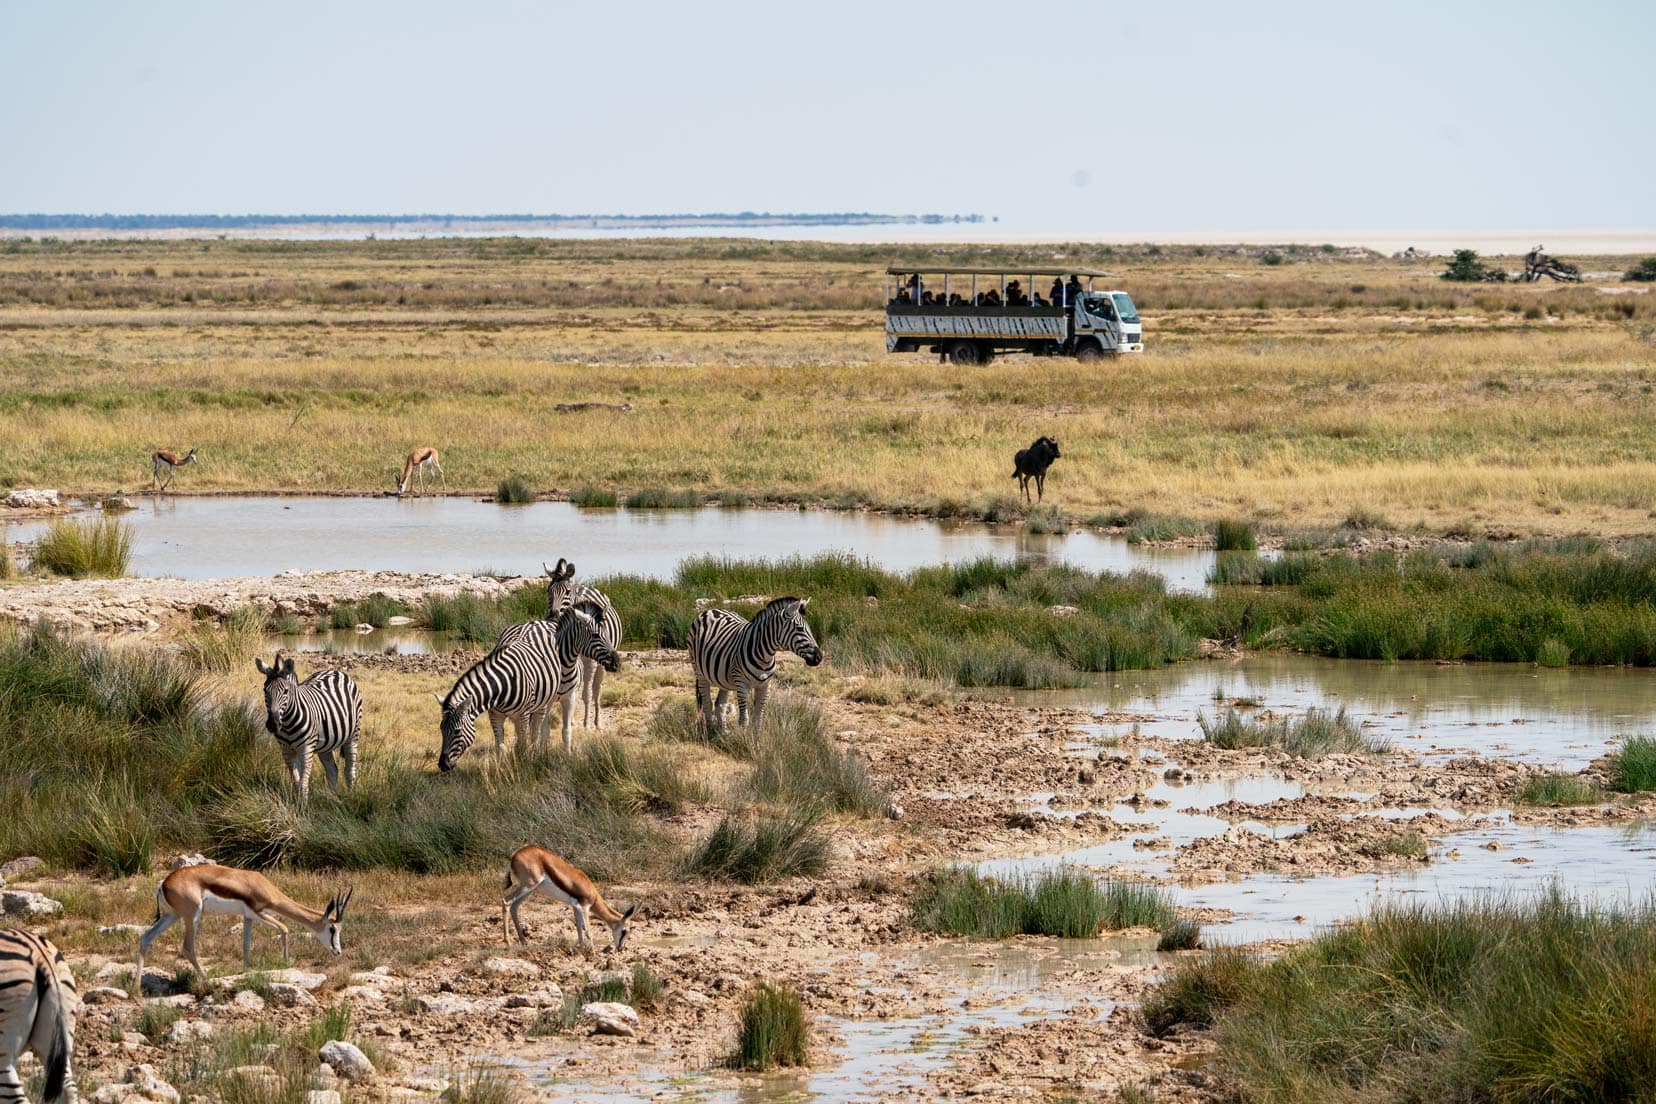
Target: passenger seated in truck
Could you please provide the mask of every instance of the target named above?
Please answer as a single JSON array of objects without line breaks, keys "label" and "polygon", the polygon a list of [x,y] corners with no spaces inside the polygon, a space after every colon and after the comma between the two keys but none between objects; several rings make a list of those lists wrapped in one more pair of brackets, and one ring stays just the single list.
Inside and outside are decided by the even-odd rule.
[{"label": "passenger seated in truck", "polygon": [[912,305],[912,301],[907,290],[900,290],[896,297],[891,301],[891,305],[896,306],[905,306]]},{"label": "passenger seated in truck", "polygon": [[959,293],[951,293],[949,296],[948,306],[953,307],[959,307],[967,304],[965,300]]},{"label": "passenger seated in truck", "polygon": [[1081,295],[1083,290],[1079,277],[1072,274],[1065,288],[1067,302],[1073,303],[1077,297]]},{"label": "passenger seated in truck", "polygon": [[1049,298],[1053,306],[1064,306],[1064,287],[1061,277],[1055,277],[1049,291]]},{"label": "passenger seated in truck", "polygon": [[1024,294],[1019,281],[1013,279],[1007,286],[1005,305],[1009,307],[1027,306],[1027,299]]},{"label": "passenger seated in truck", "polygon": [[984,294],[984,300],[982,305],[988,307],[1000,307],[1002,303],[999,293],[992,288]]},{"label": "passenger seated in truck", "polygon": [[921,305],[927,306],[932,305],[934,301],[934,297],[932,292],[928,290],[923,292],[920,301]]},{"label": "passenger seated in truck", "polygon": [[1031,297],[1031,301],[1030,305],[1036,308],[1043,308],[1049,305],[1041,296],[1037,291]]}]

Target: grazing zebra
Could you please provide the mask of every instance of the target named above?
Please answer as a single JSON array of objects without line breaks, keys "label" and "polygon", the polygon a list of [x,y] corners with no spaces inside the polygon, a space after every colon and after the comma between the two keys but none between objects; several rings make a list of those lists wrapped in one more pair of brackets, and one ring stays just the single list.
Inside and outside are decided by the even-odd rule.
[{"label": "grazing zebra", "polygon": [[196,942],[202,917],[208,913],[232,914],[242,918],[243,966],[249,966],[254,925],[267,926],[279,932],[283,959],[287,959],[289,929],[280,921],[284,919],[309,931],[334,957],[342,954],[342,923],[353,889],[334,895],[323,910],[312,909],[291,899],[259,872],[204,863],[172,870],[158,885],[156,893],[156,921],[140,936],[136,974],[141,996],[145,957],[155,939],[175,923],[184,921],[183,951],[201,979],[208,977],[197,958]]},{"label": "grazing zebra", "polygon": [[[152,484],[157,491],[165,490],[174,477],[179,467],[198,463],[197,448],[191,448],[185,456],[181,457],[170,450],[159,449],[152,452]],[[166,482],[162,483],[161,476],[164,470],[167,474]]]},{"label": "grazing zebra", "polygon": [[75,1021],[81,1005],[71,972],[59,950],[50,941],[21,929],[0,930],[0,1104],[25,1104],[25,1089],[16,1067],[17,1059],[26,1050],[32,1051],[45,1067],[44,1101],[48,1103],[67,1097],[71,1104],[77,1099],[71,1068]]},{"label": "grazing zebra", "polygon": [[332,755],[337,749],[344,761],[347,787],[354,787],[358,739],[361,725],[362,699],[355,681],[344,670],[319,671],[300,683],[295,677],[293,657],[284,657],[278,651],[274,664],[268,667],[259,658],[254,661],[256,669],[265,676],[264,694],[267,711],[266,728],[277,739],[300,800],[308,795],[312,752],[320,759],[330,787],[338,788],[338,774]]},{"label": "grazing zebra", "polygon": [[[802,612],[810,600],[784,596],[773,600],[750,621],[729,610],[714,608],[704,610],[693,620],[689,636],[689,653],[696,680],[696,699],[708,727],[713,727],[726,705],[731,689],[737,692],[740,724],[748,725],[748,693],[753,693],[752,726],[757,731],[779,650],[791,651],[813,667],[821,663],[823,655]],[[716,703],[710,692],[713,687],[719,688]]]},{"label": "grazing zebra", "polygon": [[[514,721],[520,746],[525,739],[545,740],[552,706],[562,701],[562,730],[566,751],[572,751],[571,718],[571,694],[579,682],[578,663],[585,656],[611,671],[619,669],[619,655],[605,643],[590,616],[575,608],[555,622],[525,622],[513,642],[499,646],[461,675],[446,697],[438,698],[442,711],[439,769],[448,772],[476,738],[476,716],[483,711],[497,712]],[[497,750],[504,745],[503,733],[497,732]]]},{"label": "grazing zebra", "polygon": [[[605,594],[594,587],[571,583],[576,565],[560,558],[557,568],[548,567],[543,560],[543,569],[549,577],[547,593],[548,605],[547,621],[556,621],[563,612],[571,608],[579,608],[594,621],[605,644],[612,650],[618,649],[622,636],[622,624],[618,613]],[[590,717],[592,727],[601,728],[601,689],[605,667],[584,656],[580,660],[583,710],[583,727],[587,726]],[[522,626],[512,626],[502,633],[497,646],[511,642]],[[496,724],[497,743],[503,739],[503,729]]]}]

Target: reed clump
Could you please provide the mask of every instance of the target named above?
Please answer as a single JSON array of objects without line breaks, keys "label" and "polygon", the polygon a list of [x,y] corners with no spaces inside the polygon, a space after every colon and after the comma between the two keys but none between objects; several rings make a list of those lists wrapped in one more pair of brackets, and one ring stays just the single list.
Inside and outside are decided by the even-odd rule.
[{"label": "reed clump", "polygon": [[911,907],[911,922],[917,929],[987,939],[999,939],[1021,934],[1077,938],[1094,936],[1101,931],[1140,927],[1161,928],[1175,919],[1167,892],[1147,883],[1114,880],[1100,881],[1078,870],[1063,868],[1010,879],[989,878],[961,866],[933,871],[923,882]]},{"label": "reed clump", "polygon": [[807,1065],[809,1057],[809,1027],[802,999],[797,990],[761,981],[742,1007],[736,1051],[727,1063],[736,1068],[753,1071]]},{"label": "reed clump", "polygon": [[1389,748],[1389,742],[1363,734],[1360,726],[1348,716],[1343,706],[1334,713],[1313,707],[1300,717],[1256,718],[1247,716],[1233,708],[1228,708],[1222,717],[1212,721],[1199,710],[1198,723],[1205,740],[1219,748],[1278,747],[1298,757],[1313,757],[1337,753],[1369,755],[1384,754]]},{"label": "reed clump", "polygon": [[72,578],[118,578],[127,574],[133,552],[134,531],[129,524],[113,517],[84,518],[62,518],[54,520],[35,544],[32,560],[37,569]]},{"label": "reed clump", "polygon": [[780,817],[761,816],[752,818],[724,817],[692,853],[688,865],[690,872],[704,878],[754,884],[800,875],[818,874],[826,867],[829,841],[818,826],[818,817],[814,810],[799,810]]}]

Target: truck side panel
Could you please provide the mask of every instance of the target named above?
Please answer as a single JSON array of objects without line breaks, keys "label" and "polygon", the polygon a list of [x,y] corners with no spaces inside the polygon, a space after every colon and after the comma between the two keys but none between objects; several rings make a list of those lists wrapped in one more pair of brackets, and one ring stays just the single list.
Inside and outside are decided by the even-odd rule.
[{"label": "truck side panel", "polygon": [[887,310],[886,327],[889,348],[899,339],[926,341],[956,338],[992,340],[1048,340],[1062,342],[1067,335],[1067,313],[1061,309],[959,310],[953,308],[931,313],[924,308],[896,309]]}]

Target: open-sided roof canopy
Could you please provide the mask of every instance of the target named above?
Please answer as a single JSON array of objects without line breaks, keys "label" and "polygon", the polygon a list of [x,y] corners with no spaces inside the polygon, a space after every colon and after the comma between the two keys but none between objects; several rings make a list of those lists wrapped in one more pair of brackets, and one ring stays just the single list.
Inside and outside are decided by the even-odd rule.
[{"label": "open-sided roof canopy", "polygon": [[996,268],[960,268],[917,265],[887,267],[886,275],[933,274],[941,275],[1042,276],[1066,277],[1071,275],[1088,278],[1112,277],[1116,275],[1108,272],[1083,270],[1070,268],[1052,269],[1011,266]]}]

